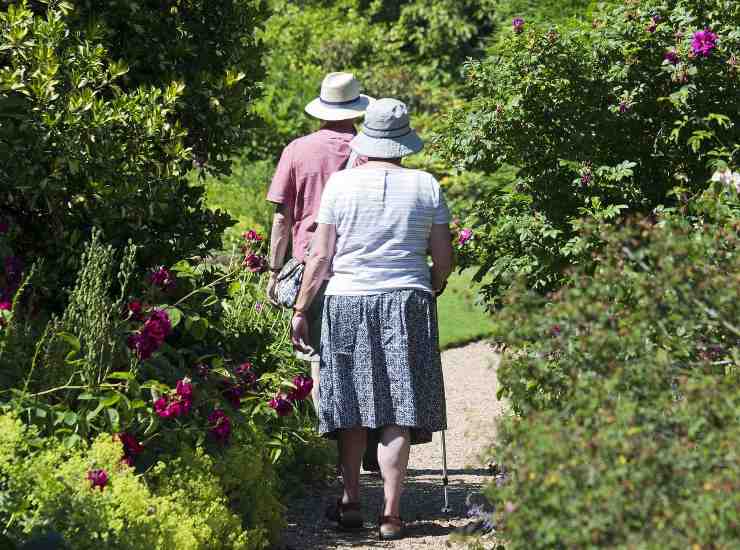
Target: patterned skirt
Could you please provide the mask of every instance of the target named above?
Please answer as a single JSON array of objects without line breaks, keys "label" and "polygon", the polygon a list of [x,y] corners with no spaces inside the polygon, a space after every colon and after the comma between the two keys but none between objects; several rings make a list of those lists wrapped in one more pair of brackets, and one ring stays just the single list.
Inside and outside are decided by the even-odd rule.
[{"label": "patterned skirt", "polygon": [[432,432],[446,429],[446,415],[443,378],[438,343],[438,330],[434,299],[431,294],[419,290],[403,289],[382,294],[365,296],[326,296],[324,301],[321,344],[319,430],[322,435],[334,438],[337,430],[358,427],[377,428],[389,425],[410,427],[412,444],[430,442]]}]

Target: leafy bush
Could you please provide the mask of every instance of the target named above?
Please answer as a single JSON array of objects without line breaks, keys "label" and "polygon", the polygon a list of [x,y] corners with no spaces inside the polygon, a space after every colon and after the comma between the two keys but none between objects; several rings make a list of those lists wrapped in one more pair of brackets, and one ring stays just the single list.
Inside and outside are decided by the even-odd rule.
[{"label": "leafy bush", "polygon": [[498,536],[508,548],[734,548],[740,534],[739,501],[740,457],[737,447],[740,404],[740,313],[736,298],[740,290],[740,262],[737,254],[740,225],[740,204],[735,186],[718,183],[701,196],[657,217],[617,229],[602,227],[598,236],[606,244],[595,260],[595,270],[579,265],[572,274],[572,284],[545,298],[521,286],[508,290],[498,329],[513,350],[498,371],[502,397],[507,396],[518,415],[504,420],[493,454],[508,469],[509,483],[489,487],[488,494],[495,505]]},{"label": "leafy bush", "polygon": [[[658,549],[715,548],[725,550],[735,548],[740,537],[740,456],[738,452],[740,393],[737,379],[707,375],[679,379],[674,389],[681,399],[664,391],[648,402],[621,393],[622,382],[616,373],[604,381],[591,385],[580,384],[572,402],[574,413],[568,416],[551,409],[508,421],[499,433],[500,443],[496,448],[496,458],[508,464],[509,481],[500,487],[491,486],[486,491],[496,508],[497,537],[507,549],[635,548]],[[655,364],[641,361],[642,370],[648,377]]]},{"label": "leafy bush", "polygon": [[482,266],[478,277],[487,277],[486,294],[492,304],[518,275],[526,275],[528,287],[548,291],[563,283],[563,270],[574,263],[588,261],[594,243],[584,236],[579,220],[584,217],[610,222],[627,213],[648,213],[658,205],[676,203],[671,191],[678,185],[691,194],[700,191],[715,170],[737,166],[740,154],[737,102],[725,101],[740,94],[737,52],[740,47],[740,8],[737,3],[720,0],[697,2],[674,0],[670,2],[626,3],[596,13],[593,23],[562,32],[556,29],[540,30],[525,22],[519,33],[515,28],[488,59],[469,64],[466,90],[472,100],[449,114],[447,126],[437,143],[457,165],[492,172],[507,164],[519,168],[516,180],[509,187],[493,189],[477,206],[477,212],[466,224],[476,226],[476,239],[464,257],[465,264]]},{"label": "leafy bush", "polygon": [[[487,52],[494,55],[498,48],[499,40],[507,40],[515,18],[522,18],[526,25],[533,24],[547,26],[555,26],[564,27],[576,24],[580,21],[589,20],[597,5],[607,3],[596,0],[507,0],[495,2],[495,31],[488,42]],[[611,5],[618,2],[610,0]]]},{"label": "leafy bush", "polygon": [[[253,30],[260,17],[259,2],[238,1],[221,3],[216,10],[206,2],[175,3],[165,10],[136,3],[107,2],[103,11],[99,2],[83,2],[74,10],[66,2],[33,3],[36,15],[25,1],[4,3],[0,14],[3,66],[0,72],[0,109],[4,120],[0,133],[0,179],[3,189],[3,216],[20,229],[14,235],[17,254],[26,259],[44,258],[49,299],[63,303],[60,287],[71,285],[82,249],[94,226],[103,232],[104,240],[121,249],[130,239],[139,247],[139,266],[170,264],[193,254],[200,254],[220,244],[220,234],[231,221],[226,215],[204,209],[202,188],[190,186],[184,177],[196,160],[223,171],[227,167],[221,157],[235,151],[245,140],[249,104],[257,75],[249,72],[257,63],[259,50],[254,46]],[[216,26],[217,19],[231,14]]]},{"label": "leafy bush", "polygon": [[[61,534],[70,546],[80,550],[97,548],[128,549],[154,548],[169,549],[266,548],[276,536],[281,508],[272,495],[252,492],[271,485],[271,473],[258,446],[245,444],[228,452],[242,454],[240,462],[248,465],[252,476],[244,476],[242,471],[227,471],[252,481],[259,476],[260,483],[245,484],[239,497],[250,504],[249,516],[258,520],[253,528],[244,528],[240,517],[229,509],[229,500],[235,494],[227,495],[219,482],[217,459],[211,459],[200,450],[189,452],[170,462],[159,462],[143,479],[121,461],[122,444],[110,436],[101,435],[91,446],[70,451],[48,438],[39,438],[37,432],[9,414],[0,417],[0,481],[3,497],[0,501],[0,517],[11,540],[18,541],[53,530]],[[98,485],[93,487],[90,472],[106,472],[94,478]]]},{"label": "leafy bush", "polygon": [[266,3],[260,0],[231,0],[215,3],[202,0],[192,0],[163,3],[140,3],[111,0],[84,0],[76,3],[70,23],[75,31],[86,33],[89,40],[103,42],[111,59],[122,60],[129,68],[118,83],[126,90],[158,88],[176,81],[182,86],[182,94],[173,108],[173,114],[185,131],[185,144],[197,162],[208,170],[221,173],[230,171],[230,156],[238,152],[254,130],[255,120],[250,114],[251,105],[259,94],[257,83],[263,78],[261,51],[255,32],[264,22],[268,14]]},{"label": "leafy bush", "polygon": [[516,411],[526,415],[533,411],[552,408],[569,411],[580,388],[617,372],[623,384],[620,394],[634,393],[636,399],[650,401],[655,393],[669,392],[676,378],[698,374],[725,373],[735,376],[740,342],[736,321],[740,316],[740,307],[734,298],[739,288],[740,259],[737,254],[740,207],[735,189],[718,183],[698,200],[689,202],[682,210],[668,212],[617,231],[600,230],[599,238],[605,241],[605,248],[594,259],[595,269],[592,273],[589,266],[580,266],[572,272],[572,285],[544,297],[521,286],[513,288],[506,296],[505,305],[499,317],[499,336],[519,351],[498,370],[502,394],[509,398]]}]

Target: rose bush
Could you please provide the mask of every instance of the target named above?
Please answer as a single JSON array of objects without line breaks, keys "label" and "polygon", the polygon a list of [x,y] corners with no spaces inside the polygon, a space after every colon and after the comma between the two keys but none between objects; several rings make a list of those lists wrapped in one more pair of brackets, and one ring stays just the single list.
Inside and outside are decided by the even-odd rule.
[{"label": "rose bush", "polygon": [[693,2],[674,0],[670,2],[623,3],[596,11],[590,23],[564,29],[517,22],[506,39],[498,42],[487,59],[467,65],[469,101],[450,112],[436,143],[442,152],[460,167],[475,168],[491,173],[511,165],[519,171],[509,183],[489,190],[463,225],[474,228],[478,237],[462,257],[463,265],[480,265],[478,277],[486,280],[485,293],[492,306],[518,276],[526,275],[528,286],[544,292],[558,287],[566,280],[565,270],[574,263],[588,262],[595,242],[585,235],[580,220],[585,217],[611,223],[626,214],[647,214],[658,206],[675,204],[684,193],[698,193],[715,170],[736,169],[740,158],[740,131],[737,102],[726,99],[740,95],[740,73],[738,67],[740,8],[737,3],[720,0]]},{"label": "rose bush", "polygon": [[[117,266],[112,248],[100,242],[97,233],[86,250],[78,280],[65,310],[59,317],[31,316],[28,309],[35,291],[33,276],[16,294],[16,304],[0,334],[0,364],[8,380],[0,389],[1,406],[17,415],[48,439],[61,440],[68,449],[80,449],[97,436],[117,441],[118,460],[153,481],[152,468],[161,461],[171,465],[199,449],[213,465],[203,479],[218,474],[211,482],[228,497],[225,502],[243,519],[245,529],[261,530],[264,540],[276,540],[282,520],[278,510],[268,517],[253,513],[244,496],[251,491],[264,490],[263,497],[276,502],[279,494],[294,489],[298,481],[324,475],[329,466],[327,448],[313,431],[313,412],[307,401],[313,381],[302,373],[286,338],[288,321],[281,310],[259,307],[263,292],[260,273],[253,272],[243,260],[250,256],[264,257],[267,244],[258,232],[245,232],[242,250],[227,265],[182,261],[171,267],[157,267],[138,278],[126,261]],[[120,468],[94,466],[85,472],[87,486],[105,490],[118,482]],[[269,484],[260,490],[249,483],[263,486],[265,479],[252,478],[244,460],[255,460],[255,447]],[[22,519],[42,513],[33,506],[6,511]],[[273,410],[271,399],[277,392],[285,396],[279,411]],[[12,539],[21,541],[32,532],[13,532]],[[180,474],[168,469],[158,484]],[[119,282],[121,292],[111,297],[114,280]],[[122,255],[132,260],[136,251],[132,249]],[[65,519],[51,525],[61,530]],[[10,518],[0,509],[1,522]],[[37,460],[31,451],[28,460]]]}]

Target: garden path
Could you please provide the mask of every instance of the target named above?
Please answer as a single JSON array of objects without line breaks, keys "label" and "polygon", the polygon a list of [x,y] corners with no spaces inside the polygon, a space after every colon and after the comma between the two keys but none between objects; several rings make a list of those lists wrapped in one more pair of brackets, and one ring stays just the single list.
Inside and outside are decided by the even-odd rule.
[{"label": "garden path", "polygon": [[390,548],[402,550],[448,548],[450,532],[469,522],[465,501],[468,494],[478,492],[491,478],[481,455],[494,438],[494,419],[503,412],[503,403],[496,398],[497,385],[495,373],[500,357],[488,343],[476,343],[443,352],[442,359],[445,379],[449,429],[446,433],[451,514],[442,514],[443,496],[441,481],[442,456],[440,434],[436,434],[432,443],[412,447],[406,488],[402,501],[402,513],[407,523],[406,536],[402,541],[383,542],[377,541],[377,524],[375,519],[382,502],[382,482],[377,474],[364,473],[362,477],[362,502],[367,528],[356,532],[342,532],[333,529],[323,517],[324,510],[339,492],[339,486],[316,490],[304,498],[293,501],[288,511],[288,527],[284,533],[283,548],[287,550],[322,550]]}]

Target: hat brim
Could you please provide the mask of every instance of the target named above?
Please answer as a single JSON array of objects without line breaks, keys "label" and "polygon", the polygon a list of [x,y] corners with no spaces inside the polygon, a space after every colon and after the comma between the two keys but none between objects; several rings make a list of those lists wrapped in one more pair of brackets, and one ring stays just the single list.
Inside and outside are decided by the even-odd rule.
[{"label": "hat brim", "polygon": [[351,103],[342,105],[328,105],[317,98],[310,102],[305,108],[305,112],[316,118],[327,121],[334,121],[352,119],[363,116],[368,107],[375,99],[365,95],[361,95],[358,99]]},{"label": "hat brim", "polygon": [[401,158],[418,152],[422,150],[424,145],[423,141],[413,129],[409,133],[401,137],[387,138],[377,138],[368,136],[360,131],[350,143],[350,146],[358,155],[373,158]]}]

